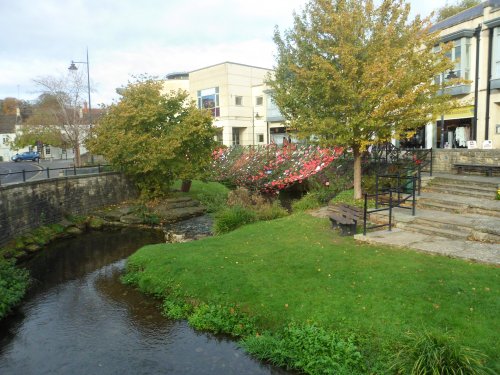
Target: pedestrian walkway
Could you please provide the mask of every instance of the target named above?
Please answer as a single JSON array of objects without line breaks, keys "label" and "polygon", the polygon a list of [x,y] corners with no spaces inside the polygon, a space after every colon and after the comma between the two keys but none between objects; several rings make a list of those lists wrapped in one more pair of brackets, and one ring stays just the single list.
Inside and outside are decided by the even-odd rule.
[{"label": "pedestrian walkway", "polygon": [[476,241],[471,241],[460,239],[453,240],[448,238],[439,236],[413,232],[393,227],[392,231],[385,230],[367,233],[368,235],[358,234],[353,237],[357,240],[374,244],[387,245],[400,248],[407,248],[429,253],[457,258],[462,258],[477,262],[500,265],[500,244],[485,243]]}]

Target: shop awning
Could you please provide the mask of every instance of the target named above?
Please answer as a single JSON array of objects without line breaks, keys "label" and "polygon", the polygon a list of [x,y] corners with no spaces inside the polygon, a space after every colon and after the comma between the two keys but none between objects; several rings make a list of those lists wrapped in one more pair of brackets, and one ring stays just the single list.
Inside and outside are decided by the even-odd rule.
[{"label": "shop awning", "polygon": [[[471,118],[472,118],[474,114],[474,106],[466,106],[458,108],[457,108],[450,110],[444,114],[444,120]],[[441,118],[441,115],[439,115],[434,119],[438,122]]]}]

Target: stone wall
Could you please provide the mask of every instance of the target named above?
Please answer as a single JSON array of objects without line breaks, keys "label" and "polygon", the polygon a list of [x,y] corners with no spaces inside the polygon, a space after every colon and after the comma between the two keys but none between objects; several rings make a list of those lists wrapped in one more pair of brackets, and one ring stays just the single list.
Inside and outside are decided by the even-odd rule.
[{"label": "stone wall", "polygon": [[136,198],[138,194],[137,189],[121,174],[113,172],[89,176],[75,176],[39,181],[30,182],[19,185],[13,185],[0,188],[0,247],[11,239],[39,226],[60,222],[66,214],[79,215],[84,215],[97,208],[121,202],[125,200]]},{"label": "stone wall", "polygon": [[444,173],[457,173],[453,168],[453,163],[485,164],[494,165],[500,165],[500,149],[482,150],[484,149],[433,149],[433,171]]}]

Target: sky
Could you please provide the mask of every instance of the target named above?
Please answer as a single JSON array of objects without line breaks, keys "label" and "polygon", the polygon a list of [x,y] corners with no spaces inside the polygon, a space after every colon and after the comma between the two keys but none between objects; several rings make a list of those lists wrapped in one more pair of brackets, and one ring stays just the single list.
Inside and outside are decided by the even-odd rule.
[{"label": "sky", "polygon": [[[293,11],[301,13],[307,1],[303,0],[141,0],[0,0],[0,98],[15,97],[24,100],[36,99],[40,92],[33,80],[41,77],[65,75],[72,60],[87,63],[86,50],[88,54],[92,107],[101,103],[110,104],[118,99],[116,88],[125,86],[137,75],[146,74],[159,77],[175,72],[187,72],[227,61],[268,68],[275,66],[275,46],[272,39],[276,25],[281,32],[292,27]],[[411,5],[413,18],[416,14],[427,16],[435,9],[446,4],[446,0],[407,0]],[[86,70],[88,65],[80,63],[77,68]]]}]

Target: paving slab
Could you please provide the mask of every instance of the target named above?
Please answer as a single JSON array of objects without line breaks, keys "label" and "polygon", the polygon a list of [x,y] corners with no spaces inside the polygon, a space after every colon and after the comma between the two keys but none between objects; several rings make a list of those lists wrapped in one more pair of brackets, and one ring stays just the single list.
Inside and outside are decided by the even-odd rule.
[{"label": "paving slab", "polygon": [[448,238],[406,231],[395,227],[392,231],[385,230],[367,233],[367,235],[359,234],[353,236],[356,240],[374,244],[381,244],[401,248],[407,248],[428,253],[456,258],[461,258],[477,262],[498,265],[500,265],[500,244],[485,243],[474,241],[452,240]]}]

